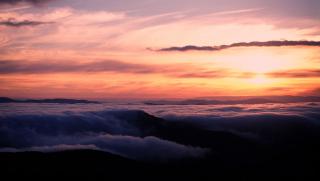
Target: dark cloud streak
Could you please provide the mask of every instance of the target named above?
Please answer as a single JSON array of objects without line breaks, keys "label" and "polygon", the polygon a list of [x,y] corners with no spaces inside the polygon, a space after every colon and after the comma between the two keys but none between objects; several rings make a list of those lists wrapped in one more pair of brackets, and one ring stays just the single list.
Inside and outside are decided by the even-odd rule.
[{"label": "dark cloud streak", "polygon": [[95,62],[83,63],[70,62],[70,63],[53,62],[47,63],[39,61],[18,61],[4,60],[0,60],[0,74],[5,74],[22,73],[26,74],[35,73],[50,73],[73,72],[118,72],[141,73],[151,73],[156,70],[152,66],[148,66],[137,64],[133,64],[117,61],[112,60]]},{"label": "dark cloud streak", "polygon": [[49,62],[43,61],[15,60],[0,60],[0,75],[19,74],[37,74],[72,73],[96,73],[107,72],[120,73],[143,74],[159,74],[171,77],[182,78],[220,78],[234,76],[238,77],[243,75],[240,73],[232,72],[228,72],[228,70],[209,70],[201,68],[192,67],[192,70],[190,70],[189,65],[182,64],[168,65],[167,66],[138,64],[112,60],[96,61],[83,63],[79,63],[74,61],[68,61],[67,63],[59,61],[53,61]]},{"label": "dark cloud streak", "polygon": [[[225,69],[216,69],[210,70],[198,67],[193,67],[190,70],[190,65],[183,64],[165,65],[159,66],[161,65],[144,64],[132,63],[114,60],[94,61],[82,63],[71,61],[47,61],[11,60],[0,60],[0,75],[21,74],[44,74],[67,73],[105,73],[109,72],[116,73],[143,74],[158,74],[171,77],[180,78],[198,78],[202,79],[234,77],[235,78],[251,78],[257,75],[255,73],[245,72],[236,72]],[[266,76],[274,78],[320,78],[320,69],[299,69],[286,70],[271,72],[265,74]]]},{"label": "dark cloud streak", "polygon": [[320,79],[320,69],[302,69],[300,70],[293,70],[281,71],[268,73],[267,75],[274,78],[280,77],[278,78],[317,78],[319,77]]},{"label": "dark cloud streak", "polygon": [[46,22],[36,21],[26,20],[22,21],[10,20],[6,20],[4,21],[0,21],[0,26],[3,25],[3,26],[14,27],[19,27],[32,26],[36,26],[45,24],[49,24],[53,22]]},{"label": "dark cloud streak", "polygon": [[290,46],[315,46],[319,47],[320,45],[320,41],[271,41],[261,42],[255,41],[253,42],[245,42],[235,43],[227,45],[211,46],[194,46],[190,45],[181,47],[175,47],[163,48],[156,51],[160,51],[165,52],[178,51],[182,52],[189,51],[220,51],[226,49],[238,47],[271,47]]},{"label": "dark cloud streak", "polygon": [[0,0],[0,4],[10,4],[25,3],[38,4],[45,3],[51,0]]}]

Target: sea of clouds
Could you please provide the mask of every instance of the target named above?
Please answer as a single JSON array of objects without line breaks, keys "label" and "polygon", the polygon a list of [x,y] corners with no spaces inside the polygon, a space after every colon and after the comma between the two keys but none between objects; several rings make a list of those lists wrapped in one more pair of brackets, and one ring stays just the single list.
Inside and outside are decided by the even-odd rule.
[{"label": "sea of clouds", "polygon": [[312,145],[317,145],[320,137],[320,105],[313,103],[302,103],[300,104],[271,104],[249,105],[226,105],[214,106],[210,105],[196,106],[189,105],[169,106],[150,106],[144,105],[118,106],[114,109],[109,106],[102,107],[98,110],[86,107],[91,105],[74,105],[68,109],[57,104],[9,104],[0,106],[0,152],[20,152],[29,151],[52,152],[70,150],[88,149],[108,152],[132,159],[151,161],[164,161],[188,158],[202,158],[209,154],[214,154],[231,150],[251,149],[257,145],[268,146],[278,148],[299,148]]}]

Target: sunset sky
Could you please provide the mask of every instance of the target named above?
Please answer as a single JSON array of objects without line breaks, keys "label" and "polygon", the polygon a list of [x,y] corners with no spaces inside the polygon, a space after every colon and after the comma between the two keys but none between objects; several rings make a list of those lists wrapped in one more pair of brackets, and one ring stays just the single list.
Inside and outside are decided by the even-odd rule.
[{"label": "sunset sky", "polygon": [[145,99],[156,98],[186,98],[220,96],[302,95],[320,95],[320,0],[314,0],[184,0],[38,0],[0,0],[0,96],[23,98],[55,98],[59,97],[70,98],[141,98]]}]

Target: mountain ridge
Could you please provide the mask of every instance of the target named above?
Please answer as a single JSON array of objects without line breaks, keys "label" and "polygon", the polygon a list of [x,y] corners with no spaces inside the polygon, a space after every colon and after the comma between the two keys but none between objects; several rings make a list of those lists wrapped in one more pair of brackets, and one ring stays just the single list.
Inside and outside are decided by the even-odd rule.
[{"label": "mountain ridge", "polygon": [[45,99],[14,99],[7,97],[0,97],[0,103],[51,103],[68,104],[76,104],[87,103],[85,104],[92,103],[97,104],[101,102],[96,101],[92,101],[80,99],[67,99],[63,98]]}]

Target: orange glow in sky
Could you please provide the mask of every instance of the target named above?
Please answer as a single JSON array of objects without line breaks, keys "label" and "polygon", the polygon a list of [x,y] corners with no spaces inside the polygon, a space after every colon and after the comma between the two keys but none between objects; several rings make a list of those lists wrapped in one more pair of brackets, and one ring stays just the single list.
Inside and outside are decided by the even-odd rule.
[{"label": "orange glow in sky", "polygon": [[[0,4],[0,96],[45,98],[50,97],[93,98],[185,98],[219,96],[287,95],[317,95],[320,85],[320,30],[318,14],[307,15],[293,14],[290,10],[279,13],[275,9],[264,5],[262,1],[257,1],[256,7],[242,7],[240,2],[224,9],[209,9],[205,6],[197,7],[203,11],[197,11],[191,8],[181,9],[177,6],[164,7],[150,12],[145,9],[135,9],[128,4],[125,11],[114,4],[103,3],[94,7],[88,6],[84,0],[77,4],[51,1],[40,6],[24,2],[12,4]],[[312,47],[306,43],[297,45],[247,46],[232,47],[215,51],[192,50],[188,51],[155,51],[165,48],[193,45],[199,47],[228,45],[236,43],[279,41],[285,45],[286,41],[313,41],[319,44]],[[207,0],[204,4],[211,4]]]}]

